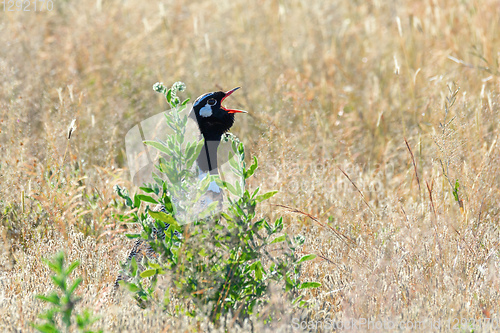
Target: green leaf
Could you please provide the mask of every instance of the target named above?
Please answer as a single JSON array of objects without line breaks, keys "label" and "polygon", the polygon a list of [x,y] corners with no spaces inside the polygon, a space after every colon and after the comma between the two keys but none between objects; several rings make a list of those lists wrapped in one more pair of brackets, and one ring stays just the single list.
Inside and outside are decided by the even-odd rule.
[{"label": "green leaf", "polygon": [[316,254],[307,254],[309,255],[305,255],[300,258],[297,262],[297,264],[307,261],[312,260],[316,258]]},{"label": "green leaf", "polygon": [[286,239],[286,235],[282,235],[278,237],[273,240],[270,244],[272,244],[285,241]]},{"label": "green leaf", "polygon": [[169,169],[167,170],[164,171],[164,172],[167,176],[169,180],[173,185],[175,187],[181,186],[180,185],[179,173],[173,171]]},{"label": "green leaf", "polygon": [[68,288],[68,293],[71,294],[75,291],[82,281],[84,279],[80,278],[77,278],[73,283],[69,289]]},{"label": "green leaf", "polygon": [[243,143],[240,142],[238,146],[238,153],[240,154],[241,158],[241,160],[244,160],[244,148]]},{"label": "green leaf", "polygon": [[59,314],[59,308],[57,307],[53,307],[42,313],[37,316],[42,319],[45,319],[52,323],[54,323],[54,317],[58,312]]},{"label": "green leaf", "polygon": [[135,256],[131,258],[130,264],[132,276],[135,276],[137,271],[138,267],[136,260],[136,257]]},{"label": "green leaf", "polygon": [[168,147],[161,143],[156,141],[147,140],[143,142],[146,145],[152,146],[161,152],[171,155],[172,151]]},{"label": "green leaf", "polygon": [[139,275],[144,278],[152,276],[156,274],[156,269],[149,269],[144,271]]},{"label": "green leaf", "polygon": [[56,263],[54,263],[46,259],[42,259],[42,260],[53,272],[57,273],[61,273],[61,266]]},{"label": "green leaf", "polygon": [[60,304],[60,300],[59,296],[55,293],[53,293],[48,296],[41,295],[37,295],[36,298],[40,299],[40,300],[52,303],[56,305],[58,305]]},{"label": "green leaf", "polygon": [[[79,329],[84,330],[85,333],[91,333],[91,331],[85,330],[86,326],[93,324],[95,322],[101,318],[97,317],[92,317],[91,311],[87,310],[87,309],[83,311],[83,314],[77,314],[76,319],[77,325]],[[102,332],[102,331],[103,330],[99,331]]]},{"label": "green leaf", "polygon": [[275,222],[275,226],[274,227],[275,231],[279,231],[278,232],[282,230],[283,228],[283,218],[282,217],[278,218]]},{"label": "green leaf", "polygon": [[240,167],[239,163],[238,163],[236,158],[232,157],[234,158],[230,158],[229,161],[230,166],[232,167],[235,172],[240,171]]},{"label": "green leaf", "polygon": [[264,221],[264,226],[268,234],[271,235],[272,233],[272,229],[268,222],[269,221]]},{"label": "green leaf", "polygon": [[164,184],[163,180],[157,175],[158,174],[152,173],[152,176],[156,183],[160,185],[163,185]]},{"label": "green leaf", "polygon": [[[127,283],[127,287],[129,290],[130,291],[134,293],[139,291],[140,290],[141,290],[136,284],[132,283]],[[122,283],[121,280],[120,283]]]},{"label": "green leaf", "polygon": [[150,196],[141,194],[138,194],[133,198],[137,197],[142,201],[155,204],[159,204],[158,203],[155,199]]},{"label": "green leaf", "polygon": [[148,187],[140,187],[140,191],[141,190],[147,193],[153,193],[156,192],[152,189]]},{"label": "green leaf", "polygon": [[171,200],[166,191],[165,189],[164,192],[162,196],[163,204],[168,212],[173,213],[173,206]]},{"label": "green leaf", "polygon": [[176,107],[180,104],[180,100],[176,95],[172,102],[172,105]]},{"label": "green leaf", "polygon": [[186,149],[186,159],[188,160],[192,158],[195,151],[196,147],[194,144],[188,143]]},{"label": "green leaf", "polygon": [[237,152],[236,140],[235,142],[234,138],[231,137],[232,141],[231,142],[231,146],[234,153],[235,154],[237,154],[238,150]]},{"label": "green leaf", "polygon": [[271,191],[261,195],[260,195],[255,198],[256,202],[261,202],[270,198],[275,195],[279,191]]},{"label": "green leaf", "polygon": [[125,234],[126,237],[130,239],[140,238],[141,235],[139,234]]},{"label": "green leaf", "polygon": [[55,285],[64,290],[65,288],[65,281],[64,277],[63,277],[56,275],[52,275],[51,278]]},{"label": "green leaf", "polygon": [[264,225],[265,219],[262,219],[258,220],[258,221],[254,223],[254,228],[257,228],[257,230],[261,230]]},{"label": "green leaf", "polygon": [[258,262],[255,262],[255,276],[258,281],[262,280],[263,273],[263,269],[262,265],[260,261],[256,261]]},{"label": "green leaf", "polygon": [[317,282],[304,282],[297,288],[300,289],[313,288],[317,288],[321,286],[321,283]]},{"label": "green leaf", "polygon": [[251,197],[251,199],[254,199],[256,195],[257,195],[260,190],[260,187],[257,187],[253,193]]},{"label": "green leaf", "polygon": [[169,89],[166,95],[166,99],[169,104],[171,104],[172,92],[172,91],[173,90]]},{"label": "green leaf", "polygon": [[186,164],[186,168],[191,168],[191,167],[196,160],[200,153],[204,145],[204,141],[203,139],[199,141],[198,141],[195,146],[195,152],[187,162]]},{"label": "green leaf", "polygon": [[184,135],[177,135],[176,138],[177,143],[181,145],[183,144],[185,137],[184,139]]},{"label": "green leaf", "polygon": [[80,265],[79,261],[73,261],[75,262],[71,263],[69,267],[68,267],[66,271],[66,275],[70,275],[73,270]]},{"label": "green leaf", "polygon": [[34,328],[43,333],[57,333],[61,332],[52,324],[50,323],[45,323],[41,325],[33,325]]},{"label": "green leaf", "polygon": [[131,199],[129,195],[127,194],[126,190],[121,188],[119,185],[115,185],[114,188],[114,189],[119,196],[125,200],[126,207],[127,206],[133,208],[132,204],[133,204]]},{"label": "green leaf", "polygon": [[241,186],[239,181],[237,181],[236,184],[236,193],[237,191],[236,195],[239,197],[241,197],[243,193],[243,191],[242,186]]},{"label": "green leaf", "polygon": [[134,195],[134,199],[133,201],[134,207],[135,207],[139,208],[140,206],[141,201],[139,197],[137,196],[139,195]]},{"label": "green leaf", "polygon": [[254,161],[253,163],[248,170],[245,171],[245,179],[247,179],[253,175],[258,166],[258,162],[256,157],[254,155]]},{"label": "green leaf", "polygon": [[459,202],[459,198],[458,193],[459,187],[460,185],[458,180],[457,178],[453,192],[454,197],[457,202]]},{"label": "green leaf", "polygon": [[222,182],[223,186],[230,192],[234,195],[238,196],[238,193],[234,187],[230,183],[223,181]]},{"label": "green leaf", "polygon": [[156,212],[149,210],[148,212],[151,217],[153,218],[172,225],[177,225],[178,227],[178,224],[176,220],[172,215],[164,213],[165,212]]},{"label": "green leaf", "polygon": [[293,284],[293,283],[290,278],[289,274],[288,272],[285,278],[285,291],[288,291],[292,289],[294,285]]},{"label": "green leaf", "polygon": [[299,301],[303,298],[303,295],[299,295],[299,296],[295,298],[292,302],[292,306],[293,305]]},{"label": "green leaf", "polygon": [[198,254],[202,257],[206,257],[208,254],[206,252],[205,248],[202,248]]},{"label": "green leaf", "polygon": [[305,237],[301,235],[297,235],[294,239],[295,243],[299,246],[303,245],[305,241]]}]

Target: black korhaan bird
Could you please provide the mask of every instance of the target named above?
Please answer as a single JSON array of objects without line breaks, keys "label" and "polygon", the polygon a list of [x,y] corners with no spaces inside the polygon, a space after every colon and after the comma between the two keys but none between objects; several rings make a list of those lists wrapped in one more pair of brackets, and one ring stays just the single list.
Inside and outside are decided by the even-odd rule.
[{"label": "black korhaan bird", "polygon": [[222,105],[223,101],[241,87],[237,87],[226,92],[221,91],[208,93],[197,98],[191,111],[190,116],[195,118],[201,133],[204,138],[204,148],[198,157],[197,162],[200,170],[206,173],[216,174],[218,165],[217,160],[217,149],[220,143],[222,135],[230,129],[234,123],[234,113],[245,113],[245,111],[234,109],[228,109]]},{"label": "black korhaan bird", "polygon": [[[197,159],[197,163],[200,170],[199,178],[201,179],[205,177],[207,173],[214,174],[218,174],[217,150],[221,141],[222,135],[228,131],[234,123],[234,113],[247,113],[245,111],[234,109],[230,109],[223,106],[223,101],[241,87],[237,87],[226,92],[220,91],[207,93],[197,98],[194,103],[189,116],[196,121],[201,134],[204,139],[204,147]],[[138,239],[131,250],[127,258],[127,265],[135,257],[138,264],[144,255],[151,259],[158,256],[146,240]],[[222,194],[220,189],[213,181],[209,187],[204,200],[222,200]],[[118,288],[120,280],[128,279],[125,275],[120,274],[115,281],[114,286],[114,292]],[[154,230],[155,236],[161,240],[165,240],[165,235],[164,230]],[[151,210],[154,211],[161,211],[166,212],[165,206],[159,204]],[[180,238],[182,236],[175,232]],[[164,227],[168,228],[169,224]]]}]

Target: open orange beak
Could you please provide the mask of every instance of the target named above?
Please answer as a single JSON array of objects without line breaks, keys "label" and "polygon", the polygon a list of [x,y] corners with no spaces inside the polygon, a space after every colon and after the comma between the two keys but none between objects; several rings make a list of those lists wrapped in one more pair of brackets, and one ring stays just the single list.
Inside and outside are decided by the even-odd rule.
[{"label": "open orange beak", "polygon": [[[229,113],[247,113],[247,111],[240,110],[236,109],[230,109],[226,108],[223,106],[221,106],[221,108]],[[240,89],[240,87],[236,87],[226,92],[224,97],[222,98],[221,103],[234,92],[239,89]]]}]

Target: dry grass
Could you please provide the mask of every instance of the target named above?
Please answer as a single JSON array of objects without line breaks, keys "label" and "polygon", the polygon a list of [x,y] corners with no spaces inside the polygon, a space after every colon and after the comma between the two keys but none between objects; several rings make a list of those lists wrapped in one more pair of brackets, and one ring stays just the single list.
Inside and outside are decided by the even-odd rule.
[{"label": "dry grass", "polygon": [[[344,319],[438,320],[498,318],[500,308],[499,251],[500,152],[499,143],[500,46],[498,1],[458,2],[449,0],[388,2],[315,1],[231,1],[151,2],[113,1],[54,1],[53,12],[4,12],[0,19],[0,228],[0,330],[29,331],[29,324],[43,308],[33,295],[49,289],[49,272],[39,259],[62,249],[83,263],[76,272],[84,277],[81,307],[88,306],[103,317],[95,326],[111,331],[161,331],[206,329],[206,323],[167,317],[155,309],[141,311],[131,303],[112,305],[105,300],[127,246],[112,218],[115,197],[111,187],[117,183],[128,186],[123,135],[138,122],[165,109],[167,104],[151,88],[153,83],[185,80],[191,98],[207,91],[240,85],[244,88],[233,97],[231,105],[251,112],[238,118],[234,131],[261,165],[251,185],[281,191],[272,201],[312,215],[318,219],[277,206],[261,207],[261,213],[275,217],[284,213],[288,232],[308,235],[304,251],[323,256],[304,266],[303,275],[324,285],[306,295],[317,304],[305,312],[282,306],[278,291],[273,298],[273,306],[283,309],[283,317],[267,329],[290,331],[293,317],[305,320]],[[446,113],[447,98],[459,86],[455,104]],[[78,127],[68,144],[67,128],[75,117]],[[458,179],[460,204],[454,199],[453,188]]]}]

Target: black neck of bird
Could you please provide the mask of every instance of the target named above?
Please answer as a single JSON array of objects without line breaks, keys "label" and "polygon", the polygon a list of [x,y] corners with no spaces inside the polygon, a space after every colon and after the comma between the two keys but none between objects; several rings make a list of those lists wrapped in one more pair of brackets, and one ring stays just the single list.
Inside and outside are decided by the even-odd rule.
[{"label": "black neck of bird", "polygon": [[197,159],[198,165],[203,172],[209,172],[212,174],[217,174],[217,150],[221,140],[222,135],[229,130],[234,122],[234,115],[227,113],[223,117],[213,118],[204,118],[197,115],[193,111],[192,116],[197,122],[200,132],[203,136],[205,142],[202,150]]},{"label": "black neck of bird", "polygon": [[197,159],[197,163],[200,169],[204,172],[209,172],[212,174],[217,174],[217,166],[218,168],[217,159],[217,150],[220,143],[221,138],[222,134],[218,136],[208,136],[204,135],[204,145]]}]

